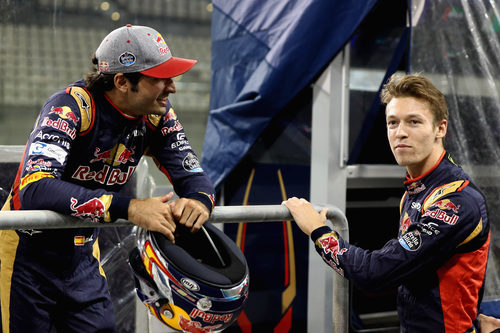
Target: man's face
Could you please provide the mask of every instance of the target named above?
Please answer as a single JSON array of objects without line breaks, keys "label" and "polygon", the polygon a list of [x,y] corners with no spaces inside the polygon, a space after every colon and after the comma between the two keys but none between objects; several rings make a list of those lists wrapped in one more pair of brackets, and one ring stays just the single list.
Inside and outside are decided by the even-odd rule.
[{"label": "man's face", "polygon": [[176,86],[172,78],[165,79],[161,79],[145,76],[143,76],[139,81],[135,90],[136,91],[129,91],[128,105],[127,109],[133,114],[137,116],[148,114],[153,114],[162,115],[166,113],[167,98],[169,94],[176,92]]},{"label": "man's face", "polygon": [[433,167],[441,155],[444,149],[442,143],[442,138],[446,135],[447,120],[442,120],[436,127],[433,121],[434,119],[427,101],[411,97],[401,97],[399,98],[394,98],[387,104],[386,111],[386,116],[387,130],[389,142],[392,151],[398,164],[406,167],[412,178],[418,177]]}]

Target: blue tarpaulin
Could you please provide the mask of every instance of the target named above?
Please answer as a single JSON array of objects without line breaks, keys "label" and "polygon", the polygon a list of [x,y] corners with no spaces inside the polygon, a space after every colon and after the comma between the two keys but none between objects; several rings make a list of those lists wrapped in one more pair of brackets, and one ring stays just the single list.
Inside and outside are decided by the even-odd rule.
[{"label": "blue tarpaulin", "polygon": [[202,155],[202,165],[216,186],[219,186],[249,149],[274,116],[292,100],[294,96],[314,80],[347,42],[356,29],[378,0],[282,0],[238,1],[214,0],[212,22],[212,71],[210,113],[208,120]]}]

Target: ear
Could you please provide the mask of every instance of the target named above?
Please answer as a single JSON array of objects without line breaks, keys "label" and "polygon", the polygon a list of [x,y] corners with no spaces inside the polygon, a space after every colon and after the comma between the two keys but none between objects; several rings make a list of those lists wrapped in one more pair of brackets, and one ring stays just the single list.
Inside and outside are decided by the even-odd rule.
[{"label": "ear", "polygon": [[440,122],[437,126],[436,139],[441,139],[445,137],[447,132],[447,124],[448,124],[447,120],[444,119],[440,121]]},{"label": "ear", "polygon": [[114,77],[114,84],[115,88],[123,92],[125,92],[128,90],[129,86],[129,82],[122,73],[116,73]]}]

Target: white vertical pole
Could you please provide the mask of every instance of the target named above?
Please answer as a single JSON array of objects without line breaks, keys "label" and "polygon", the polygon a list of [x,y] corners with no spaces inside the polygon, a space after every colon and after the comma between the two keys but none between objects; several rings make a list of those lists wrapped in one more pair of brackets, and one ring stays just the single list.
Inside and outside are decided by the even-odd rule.
[{"label": "white vertical pole", "polygon": [[[347,45],[335,58],[314,85],[313,90],[311,160],[311,202],[315,204],[333,204],[345,213],[346,201],[348,144],[349,70],[349,50]],[[348,332],[348,322],[349,310],[347,281],[341,277],[325,264],[315,250],[311,241],[309,251],[308,314],[308,332]],[[341,233],[343,238],[348,239],[348,232]]]}]

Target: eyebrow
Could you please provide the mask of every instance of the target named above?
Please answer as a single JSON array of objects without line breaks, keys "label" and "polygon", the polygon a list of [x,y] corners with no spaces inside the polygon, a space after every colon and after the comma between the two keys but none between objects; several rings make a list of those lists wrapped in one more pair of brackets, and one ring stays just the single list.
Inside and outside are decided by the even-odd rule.
[{"label": "eyebrow", "polygon": [[[404,119],[411,118],[426,118],[421,114],[423,113],[418,112],[414,112],[409,114],[408,114],[403,117]],[[387,119],[392,118],[402,118],[400,117],[396,117],[396,116],[392,114],[388,115],[386,113],[386,117]]]}]

